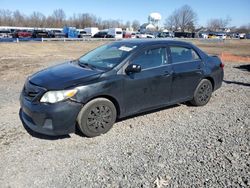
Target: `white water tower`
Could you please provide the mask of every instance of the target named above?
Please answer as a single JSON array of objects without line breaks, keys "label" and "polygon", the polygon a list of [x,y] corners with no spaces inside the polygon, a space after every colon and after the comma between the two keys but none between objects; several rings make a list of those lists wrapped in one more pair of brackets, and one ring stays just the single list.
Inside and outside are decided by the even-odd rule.
[{"label": "white water tower", "polygon": [[154,26],[159,28],[161,19],[162,18],[160,14],[158,13],[151,13],[148,17],[148,21],[149,23],[154,25]]}]

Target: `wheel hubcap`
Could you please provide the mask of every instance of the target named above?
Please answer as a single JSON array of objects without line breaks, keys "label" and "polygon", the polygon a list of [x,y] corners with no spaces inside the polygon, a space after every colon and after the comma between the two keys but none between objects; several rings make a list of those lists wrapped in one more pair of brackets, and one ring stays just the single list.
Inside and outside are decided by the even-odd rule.
[{"label": "wheel hubcap", "polygon": [[87,124],[90,130],[94,131],[95,132],[101,132],[105,130],[110,124],[112,120],[112,112],[110,108],[110,107],[103,105],[99,105],[101,106],[97,106],[90,110],[90,111],[88,115]]},{"label": "wheel hubcap", "polygon": [[202,84],[199,90],[198,94],[198,98],[200,102],[204,103],[208,101],[210,97],[211,93],[211,88],[209,84],[205,83],[203,84]]}]

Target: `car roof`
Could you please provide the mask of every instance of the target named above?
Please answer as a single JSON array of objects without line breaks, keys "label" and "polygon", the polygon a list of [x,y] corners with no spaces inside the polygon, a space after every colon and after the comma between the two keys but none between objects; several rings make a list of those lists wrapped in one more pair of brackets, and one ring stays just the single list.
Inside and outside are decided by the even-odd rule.
[{"label": "car roof", "polygon": [[125,40],[117,41],[117,43],[124,44],[124,45],[129,44],[131,45],[142,46],[155,45],[159,44],[180,45],[187,45],[192,46],[192,44],[188,42],[181,41],[173,39],[128,39],[130,40]]}]

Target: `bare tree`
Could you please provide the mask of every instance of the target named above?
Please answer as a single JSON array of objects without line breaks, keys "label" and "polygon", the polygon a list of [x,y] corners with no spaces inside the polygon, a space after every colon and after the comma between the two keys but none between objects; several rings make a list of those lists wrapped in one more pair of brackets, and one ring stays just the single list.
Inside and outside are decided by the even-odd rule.
[{"label": "bare tree", "polygon": [[138,31],[140,28],[140,22],[138,20],[134,20],[132,23],[132,27],[134,31]]},{"label": "bare tree", "polygon": [[212,31],[220,31],[224,29],[226,28],[224,27],[227,27],[231,20],[231,19],[232,18],[228,17],[225,19],[219,18],[215,18],[208,21],[207,26],[207,28],[211,30]]},{"label": "bare tree", "polygon": [[240,26],[238,29],[237,27],[236,31],[239,33],[250,33],[250,23],[247,25]]},{"label": "bare tree", "polygon": [[44,27],[48,26],[46,24],[46,18],[42,13],[38,12],[34,12],[30,15],[29,20],[29,26],[38,27]]},{"label": "bare tree", "polygon": [[10,10],[6,10],[2,9],[0,11],[0,25],[7,26],[13,26],[13,21],[12,12]]},{"label": "bare tree", "polygon": [[197,18],[197,15],[190,6],[186,5],[185,5],[178,10],[178,11],[180,26],[181,31],[184,32],[185,30],[192,31],[194,30],[194,26],[196,22]]},{"label": "bare tree", "polygon": [[22,14],[18,11],[20,10],[17,10],[13,12],[13,24],[16,26],[27,26],[27,19],[26,21],[25,15]]},{"label": "bare tree", "polygon": [[63,27],[65,23],[66,16],[65,12],[61,9],[56,9],[56,11],[55,9],[53,13],[49,18],[49,19],[52,25],[50,26],[57,27]]},{"label": "bare tree", "polygon": [[197,15],[190,6],[186,5],[185,5],[180,8],[174,11],[165,21],[165,26],[170,29],[175,31],[180,29],[182,32],[187,31],[193,31],[197,20]]},{"label": "bare tree", "polygon": [[127,28],[131,28],[131,22],[129,21],[127,21],[124,26]]},{"label": "bare tree", "polygon": [[178,22],[174,19],[177,18],[173,15],[171,15],[166,19],[164,24],[167,29],[171,31],[174,31],[178,29]]}]

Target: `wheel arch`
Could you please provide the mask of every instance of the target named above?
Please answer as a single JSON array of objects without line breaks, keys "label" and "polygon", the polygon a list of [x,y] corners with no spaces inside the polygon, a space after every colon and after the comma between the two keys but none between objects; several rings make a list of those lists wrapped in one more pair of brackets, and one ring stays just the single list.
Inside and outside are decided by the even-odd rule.
[{"label": "wheel arch", "polygon": [[210,81],[211,82],[213,91],[214,91],[215,83],[214,79],[212,77],[208,76],[203,78],[204,79],[206,79]]},{"label": "wheel arch", "polygon": [[116,98],[109,95],[99,95],[94,97],[93,97],[86,102],[87,103],[95,99],[100,98],[104,98],[110,100],[114,105],[116,109],[117,113],[117,118],[121,117],[120,116],[121,111],[119,102],[118,101]]}]

